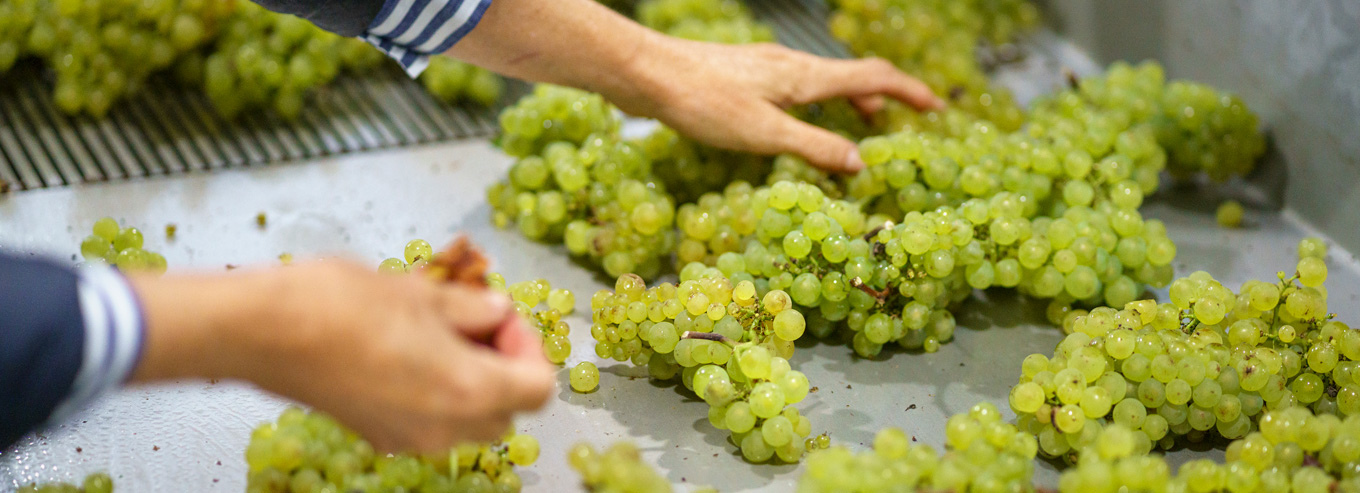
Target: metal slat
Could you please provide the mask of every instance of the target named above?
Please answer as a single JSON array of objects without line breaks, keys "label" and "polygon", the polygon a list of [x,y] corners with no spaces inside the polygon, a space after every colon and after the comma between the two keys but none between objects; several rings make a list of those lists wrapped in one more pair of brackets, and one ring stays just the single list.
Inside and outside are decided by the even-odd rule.
[{"label": "metal slat", "polygon": [[62,144],[67,153],[73,157],[79,169],[80,173],[86,181],[98,181],[107,180],[111,177],[101,165],[106,156],[100,152],[99,148],[91,145],[86,139],[83,131],[87,125],[85,121],[73,121],[61,115],[48,98],[40,96],[46,90],[40,86],[35,79],[30,78],[25,86],[30,93],[39,95],[32,98],[36,103],[46,122],[56,128],[61,138]]},{"label": "metal slat", "polygon": [[37,101],[40,97],[34,97],[33,84],[27,84],[17,91],[21,94],[27,93],[28,97],[20,97],[22,111],[29,125],[36,133],[44,149],[45,156],[61,175],[64,179],[65,184],[99,179],[101,174],[93,176],[88,176],[80,169],[73,155],[69,153],[61,131],[61,127],[46,119]]},{"label": "metal slat", "polygon": [[[164,109],[167,114],[167,118],[186,133],[186,138],[191,141],[198,153],[204,160],[200,169],[209,170],[225,166],[231,160],[214,142],[213,133],[205,128],[200,119],[196,117],[185,100],[165,104]],[[182,91],[177,91],[162,82],[155,85],[157,91],[163,94],[171,94],[177,92],[176,96],[183,98],[189,96]]]},{"label": "metal slat", "polygon": [[[26,181],[32,184],[24,188],[56,187],[67,184],[59,172],[52,164],[46,155],[39,140],[33,133],[30,123],[25,121],[17,108],[23,104],[19,100],[9,104],[5,104],[3,112],[8,121],[15,140],[22,149],[32,174]],[[24,174],[21,168],[20,175]],[[18,99],[23,99],[21,94]]]}]

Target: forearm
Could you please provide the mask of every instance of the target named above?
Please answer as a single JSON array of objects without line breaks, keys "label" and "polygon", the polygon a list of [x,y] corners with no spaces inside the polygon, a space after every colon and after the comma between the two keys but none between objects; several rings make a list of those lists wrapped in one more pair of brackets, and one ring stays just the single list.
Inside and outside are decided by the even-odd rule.
[{"label": "forearm", "polygon": [[233,275],[189,275],[158,277],[137,276],[130,279],[143,307],[146,328],[143,354],[131,380],[143,383],[161,380],[189,378],[218,379],[225,378],[250,379],[257,346],[268,344],[261,339],[277,336],[275,318],[270,312],[270,300],[281,295],[281,287],[270,277],[262,273],[244,273]]},{"label": "forearm", "polygon": [[603,94],[614,102],[639,100],[653,88],[652,73],[640,67],[649,60],[655,61],[671,39],[630,20],[593,0],[494,0],[475,29],[449,51],[449,55],[512,77],[575,87]]}]

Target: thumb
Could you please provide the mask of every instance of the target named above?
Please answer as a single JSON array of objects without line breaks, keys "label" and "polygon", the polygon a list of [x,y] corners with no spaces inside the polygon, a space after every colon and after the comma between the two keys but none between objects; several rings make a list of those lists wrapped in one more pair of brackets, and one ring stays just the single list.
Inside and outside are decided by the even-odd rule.
[{"label": "thumb", "polygon": [[864,168],[865,164],[860,157],[857,144],[831,131],[800,121],[785,114],[782,118],[782,129],[779,133],[782,137],[782,151],[799,155],[812,165],[827,171],[841,173],[856,173]]}]

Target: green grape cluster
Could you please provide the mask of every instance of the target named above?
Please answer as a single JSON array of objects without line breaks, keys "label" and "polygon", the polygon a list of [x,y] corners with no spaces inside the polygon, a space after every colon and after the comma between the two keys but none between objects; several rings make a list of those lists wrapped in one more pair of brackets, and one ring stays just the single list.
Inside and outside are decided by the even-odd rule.
[{"label": "green grape cluster", "polygon": [[688,22],[708,23],[734,19],[754,19],[748,8],[739,0],[642,0],[637,3],[634,16],[639,23],[661,32],[668,32],[677,27]]},{"label": "green grape cluster", "polygon": [[462,100],[469,100],[485,106],[490,106],[500,99],[505,89],[505,84],[502,78],[491,71],[444,56],[430,57],[428,67],[419,75],[419,80],[432,95],[450,104]]},{"label": "green grape cluster", "polygon": [[[1006,89],[991,85],[975,52],[980,43],[1004,44],[1038,25],[1039,13],[1032,4],[1023,0],[974,0],[962,1],[940,0],[839,0],[829,22],[829,31],[856,55],[883,57],[909,73],[918,74],[937,94],[949,94],[952,108],[995,122],[1008,131],[1017,129],[1023,121],[1023,114]],[[890,128],[900,129],[904,126],[920,129],[921,119],[906,111],[890,111]]]},{"label": "green grape cluster", "polygon": [[1207,85],[1186,81],[1174,81],[1168,84],[1161,101],[1163,113],[1157,127],[1159,142],[1168,150],[1172,173],[1183,177],[1202,171],[1214,180],[1223,181],[1232,176],[1246,175],[1254,169],[1259,157],[1265,152],[1265,140],[1259,129],[1259,119],[1239,97],[1221,92]]},{"label": "green grape cluster", "polygon": [[[531,239],[564,243],[573,255],[587,256],[611,276],[634,272],[649,278],[660,274],[674,240],[674,201],[651,171],[651,161],[636,143],[624,141],[618,135],[619,122],[611,107],[598,96],[577,90],[541,85],[533,94],[501,114],[504,133],[501,144],[510,154],[518,155],[516,149],[534,153],[521,156],[511,169],[508,178],[492,186],[487,192],[496,225],[505,227],[513,220],[520,232]],[[524,118],[532,119],[526,126],[546,133],[525,134],[516,130]]]},{"label": "green grape cluster", "polygon": [[428,241],[421,239],[413,239],[408,242],[404,248],[402,257],[391,257],[383,260],[378,266],[378,271],[383,273],[398,274],[417,272],[429,265],[435,259],[435,253],[432,246]]},{"label": "green grape cluster", "polygon": [[166,68],[210,39],[235,7],[235,3],[204,0],[156,0],[140,1],[118,0],[2,0],[0,4],[0,75],[9,70],[18,59],[29,56],[40,58],[56,74],[53,99],[58,109],[67,114],[86,114],[101,118],[119,100],[139,90],[148,75]]},{"label": "green grape cluster", "polygon": [[761,182],[771,171],[770,160],[764,157],[719,149],[684,138],[668,127],[663,126],[636,142],[652,163],[651,168],[652,172],[676,202],[682,204],[696,201],[703,194],[719,190],[736,181]]},{"label": "green grape cluster", "polygon": [[968,413],[951,416],[946,425],[946,450],[942,455],[929,445],[915,443],[898,428],[885,428],[876,435],[870,451],[855,453],[841,445],[811,453],[796,491],[801,493],[838,492],[930,491],[969,491],[978,492],[1033,491],[1031,480],[1037,446],[1032,436],[1001,420],[1001,415],[994,405],[984,402],[972,407]]},{"label": "green grape cluster", "polygon": [[717,269],[694,262],[682,270],[678,287],[667,282],[649,289],[640,277],[633,275],[620,276],[613,291],[602,290],[592,297],[593,322],[591,332],[596,341],[597,356],[647,367],[652,378],[669,381],[679,376],[682,384],[710,405],[709,420],[716,428],[730,430],[732,440],[749,462],[762,463],[776,456],[784,462],[797,462],[804,452],[807,438],[811,435],[811,422],[791,406],[803,400],[810,390],[806,375],[790,368],[787,358],[793,351],[793,343],[806,331],[806,322],[786,292],[778,290],[760,291],[750,279],[734,283]]},{"label": "green grape cluster", "polygon": [[571,354],[571,344],[569,339],[570,327],[562,318],[574,312],[575,296],[571,291],[564,289],[553,289],[547,279],[538,279],[530,281],[523,281],[507,285],[503,277],[497,273],[490,273],[487,278],[491,288],[508,293],[513,300],[515,311],[538,329],[543,339],[543,351],[548,360],[555,364],[563,364]]},{"label": "green grape cluster", "polygon": [[1286,491],[1322,493],[1340,491],[1360,491],[1360,478],[1355,477],[1354,468],[1360,461],[1360,415],[1341,418],[1331,414],[1315,414],[1301,406],[1265,412],[1260,421],[1260,430],[1233,441],[1227,447],[1223,464],[1204,459],[1188,461],[1173,475],[1165,461],[1157,456],[1139,454],[1134,444],[1141,434],[1122,425],[1112,424],[1101,431],[1094,444],[1082,449],[1077,465],[1062,473],[1058,490],[1065,493],[1094,493],[1178,491],[1195,492],[1257,492]]},{"label": "green grape cluster", "polygon": [[743,3],[737,0],[644,0],[637,3],[634,16],[641,24],[672,36],[686,39],[731,44],[742,44],[775,41],[775,34],[770,26],[755,19]]},{"label": "green grape cluster", "polygon": [[141,231],[133,227],[123,227],[113,218],[105,217],[96,221],[92,228],[92,234],[83,239],[80,246],[81,254],[85,262],[113,265],[124,272],[144,272],[162,275],[167,269],[166,260],[161,254],[144,249],[144,238]]},{"label": "green grape cluster", "polygon": [[[533,92],[506,109],[499,115],[499,124],[502,131],[499,144],[502,150],[514,157],[523,158],[542,153],[549,144],[560,141],[578,145],[585,142],[593,134],[616,136],[622,123],[616,109],[599,95],[575,89],[545,84],[535,85]],[[583,166],[589,163],[578,163]]]},{"label": "green grape cluster", "polygon": [[520,492],[522,483],[514,468],[532,465],[539,456],[539,443],[531,435],[511,433],[496,443],[459,445],[442,454],[377,454],[369,443],[323,414],[291,408],[282,413],[276,422],[263,424],[253,431],[245,453],[249,471],[246,492],[294,493],[332,491],[499,492]]},{"label": "green grape cluster", "polygon": [[584,489],[591,493],[669,493],[673,491],[669,482],[642,459],[640,452],[635,445],[629,442],[617,442],[602,452],[585,443],[580,443],[572,447],[567,453],[568,465],[581,476]]},{"label": "green grape cluster", "polygon": [[106,473],[98,472],[87,475],[79,485],[59,482],[40,484],[33,483],[19,487],[15,493],[111,493],[115,490],[112,478]]},{"label": "green grape cluster", "polygon": [[1332,319],[1326,311],[1324,247],[1309,239],[1300,244],[1302,254],[1295,275],[1275,282],[1249,281],[1236,294],[1202,271],[1171,283],[1169,304],[1146,300],[1129,303],[1123,310],[1102,307],[1086,312],[1079,310],[1066,314],[1063,327],[1070,332],[1051,357],[1033,353],[1023,361],[1019,383],[1011,389],[1009,401],[1019,417],[1018,426],[1037,435],[1044,454],[1061,457],[1092,443],[1103,425],[1111,422],[1143,434],[1148,446],[1172,447],[1180,436],[1196,442],[1211,434],[1237,440],[1255,429],[1262,411],[1306,406],[1320,413],[1347,415],[1360,414],[1360,384],[1353,374],[1360,365],[1360,332]]},{"label": "green grape cluster", "polygon": [[1056,124],[1066,121],[1068,125],[1104,115],[1107,120],[1099,125],[1086,127],[1088,132],[1109,126],[1111,117],[1123,124],[1149,128],[1166,154],[1169,170],[1177,177],[1186,178],[1202,172],[1218,182],[1251,172],[1265,149],[1264,137],[1259,130],[1259,118],[1236,96],[1221,92],[1207,85],[1186,81],[1166,81],[1163,67],[1149,60],[1136,66],[1121,62],[1114,63],[1103,76],[1084,78],[1073,88],[1036,103],[1035,113],[1058,113]]},{"label": "green grape cluster", "polygon": [[246,110],[264,107],[271,108],[284,119],[296,119],[304,108],[309,92],[330,82],[344,69],[363,71],[377,66],[385,57],[373,47],[356,38],[347,38],[324,31],[302,18],[272,12],[249,2],[239,2],[235,14],[226,19],[221,27],[221,36],[216,38],[203,61],[189,60],[190,69],[202,66],[202,82],[206,94],[216,110],[227,118],[233,118]]}]

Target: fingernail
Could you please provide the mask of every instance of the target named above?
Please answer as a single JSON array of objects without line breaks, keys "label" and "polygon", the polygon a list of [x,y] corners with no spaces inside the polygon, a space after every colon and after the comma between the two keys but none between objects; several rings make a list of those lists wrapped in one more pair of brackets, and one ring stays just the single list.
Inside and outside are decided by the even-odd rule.
[{"label": "fingernail", "polygon": [[512,301],[506,294],[488,290],[483,297],[489,311],[493,313],[504,312],[511,310]]},{"label": "fingernail", "polygon": [[852,147],[847,154],[844,164],[844,170],[851,172],[857,172],[863,169],[866,165],[861,158],[860,154],[857,147]]}]

